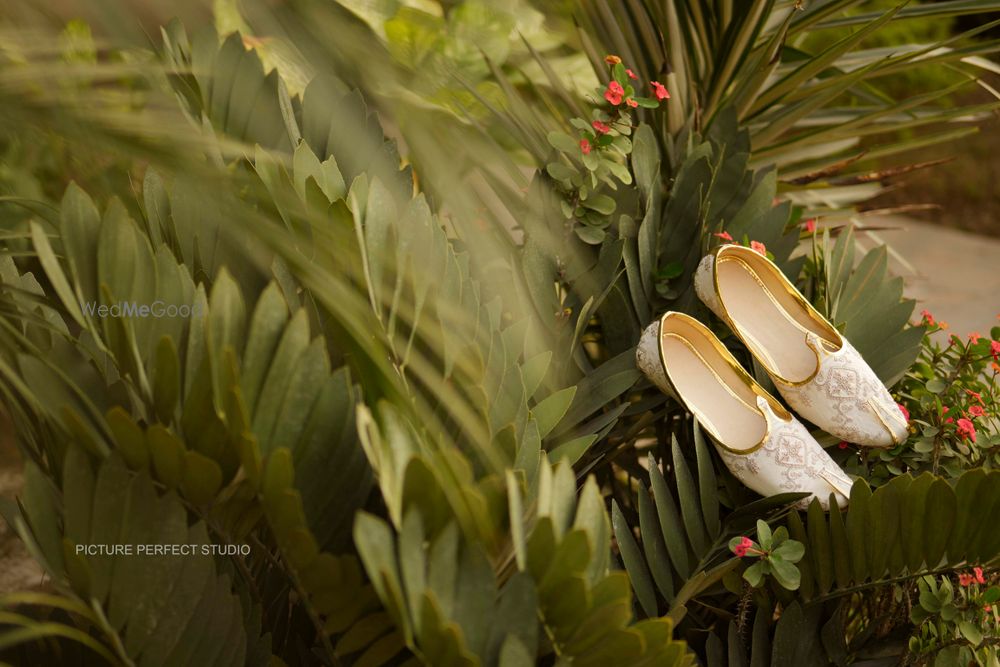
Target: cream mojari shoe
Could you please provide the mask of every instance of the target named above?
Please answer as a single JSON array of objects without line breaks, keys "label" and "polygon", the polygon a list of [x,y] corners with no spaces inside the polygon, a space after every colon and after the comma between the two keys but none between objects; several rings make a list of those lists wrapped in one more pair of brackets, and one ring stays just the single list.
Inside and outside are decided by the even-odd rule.
[{"label": "cream mojari shoe", "polygon": [[780,393],[792,409],[827,432],[848,442],[871,447],[891,447],[907,438],[907,422],[885,387],[862,357],[838,331],[808,303],[775,265],[759,253],[740,245],[723,245],[702,260],[695,275],[695,290],[701,300],[730,327],[765,368]]},{"label": "cream mojari shoe", "polygon": [[[834,493],[840,506],[846,506],[852,482],[799,422],[743,369],[724,346],[703,324],[684,314],[669,312],[645,329],[636,352],[637,365],[661,390],[677,399],[694,415],[709,434],[727,467],[744,485],[765,496],[786,492],[810,492],[819,499],[824,509],[828,508],[830,493]],[[803,509],[812,499],[807,497],[798,503]]]}]

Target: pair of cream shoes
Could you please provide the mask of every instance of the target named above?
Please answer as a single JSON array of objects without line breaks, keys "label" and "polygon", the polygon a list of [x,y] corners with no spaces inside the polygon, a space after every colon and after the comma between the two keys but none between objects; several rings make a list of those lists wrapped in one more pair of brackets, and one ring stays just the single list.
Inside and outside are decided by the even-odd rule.
[{"label": "pair of cream shoes", "polygon": [[[882,382],[849,342],[803,297],[773,263],[752,249],[727,243],[703,259],[695,273],[696,294],[732,330],[763,367],[788,405],[815,425],[848,442],[871,447],[889,447],[906,440],[908,424]],[[659,388],[682,403],[709,433],[726,465],[743,484],[764,496],[787,492],[810,492],[828,509],[831,492],[841,508],[846,506],[852,481],[790,412],[754,380],[707,327],[684,313],[668,312],[644,331],[636,353],[637,365]],[[798,505],[804,508],[812,498],[805,497]]]}]

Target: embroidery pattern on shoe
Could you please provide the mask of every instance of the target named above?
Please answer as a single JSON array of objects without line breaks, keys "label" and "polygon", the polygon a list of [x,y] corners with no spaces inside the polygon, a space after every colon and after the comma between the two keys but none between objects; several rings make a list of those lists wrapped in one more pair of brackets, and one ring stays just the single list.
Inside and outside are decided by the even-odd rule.
[{"label": "embroidery pattern on shoe", "polygon": [[722,309],[715,292],[713,274],[715,257],[710,254],[702,258],[695,272],[694,285],[696,294],[703,303],[718,317],[722,318]]},{"label": "embroidery pattern on shoe", "polygon": [[862,444],[884,441],[886,433],[895,441],[895,436],[884,415],[892,416],[897,409],[887,390],[848,341],[844,340],[840,351],[829,353],[818,342],[818,338],[810,335],[811,346],[820,350],[820,369],[814,378],[804,385],[792,386],[775,379],[777,389],[793,409],[814,423],[822,424],[828,432],[846,441]]},{"label": "embroidery pattern on shoe", "polygon": [[[771,424],[771,435],[760,450],[747,454],[736,454],[717,447],[726,464],[737,478],[746,485],[753,488],[755,479],[763,474],[777,480],[779,488],[788,491],[813,491],[826,508],[830,491],[837,491],[846,497],[853,482],[815,442],[802,424],[796,421],[786,422],[774,416],[767,409],[765,413]],[[795,505],[800,509],[805,509],[812,500],[808,497]]]},{"label": "embroidery pattern on shoe", "polygon": [[646,329],[643,333],[636,351],[636,364],[639,369],[648,369],[649,377],[660,390],[669,395],[674,396],[675,392],[671,386],[663,367],[660,357],[659,345],[660,341],[660,322],[656,321]]}]

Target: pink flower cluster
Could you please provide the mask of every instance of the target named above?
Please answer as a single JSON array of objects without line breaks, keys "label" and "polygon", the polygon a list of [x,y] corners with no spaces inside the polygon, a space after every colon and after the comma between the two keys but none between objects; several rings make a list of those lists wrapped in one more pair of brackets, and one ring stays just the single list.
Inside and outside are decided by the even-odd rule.
[{"label": "pink flower cluster", "polygon": [[973,573],[959,573],[959,582],[961,586],[966,587],[976,583],[981,584],[987,583],[984,577],[982,567],[973,567]]},{"label": "pink flower cluster", "polygon": [[[618,106],[624,101],[627,106],[634,108],[638,106],[638,102],[630,96],[627,96],[624,87],[617,81],[612,80],[608,85],[604,93],[604,97],[608,102],[614,106]],[[650,81],[650,85],[652,89],[655,99],[659,101],[665,100],[669,100],[671,96],[666,87],[659,82],[655,81]],[[604,61],[613,67],[622,63],[621,57],[614,55],[607,55]],[[630,69],[626,69],[625,72],[628,77],[633,80],[637,80],[638,76]]]},{"label": "pink flower cluster", "polygon": [[[626,88],[621,72],[622,59],[616,55],[607,55],[604,60],[617,74],[617,80],[611,79],[603,93],[603,98],[614,107],[618,107],[623,104],[630,108],[637,108],[643,101],[647,107],[656,108],[649,98],[635,98],[631,85]],[[585,132],[578,144],[583,155],[590,155],[594,148],[603,149],[608,143],[604,136],[610,133],[615,122],[621,122],[628,123],[627,116],[619,115],[618,120],[610,119],[592,121],[591,126],[595,133]],[[653,97],[657,102],[670,99],[670,95],[665,86],[656,81],[650,81]],[[624,75],[633,80],[637,80],[638,76],[632,69],[624,69]],[[623,110],[618,113],[623,114]]]},{"label": "pink flower cluster", "polygon": [[[756,252],[764,256],[767,256],[767,250],[765,244],[754,240],[750,242],[749,247]],[[729,243],[734,242],[733,238],[726,230],[721,232],[713,233],[714,236],[725,242]]]},{"label": "pink flower cluster", "polygon": [[745,556],[750,548],[753,546],[753,541],[744,535],[739,543],[732,547],[732,550],[736,556],[741,558]]}]

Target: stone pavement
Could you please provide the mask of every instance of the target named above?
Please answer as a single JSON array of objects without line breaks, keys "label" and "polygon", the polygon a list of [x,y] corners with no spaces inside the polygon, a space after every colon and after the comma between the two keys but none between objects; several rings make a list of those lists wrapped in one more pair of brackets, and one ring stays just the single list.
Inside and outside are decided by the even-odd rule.
[{"label": "stone pavement", "polygon": [[988,336],[991,328],[1000,325],[997,316],[1000,312],[1000,239],[982,236],[903,217],[866,218],[868,226],[895,227],[899,229],[879,231],[876,235],[888,244],[910,267],[897,260],[890,260],[890,270],[904,277],[906,295],[917,300],[916,314],[925,309],[949,324],[948,332],[963,336],[974,331]]}]

